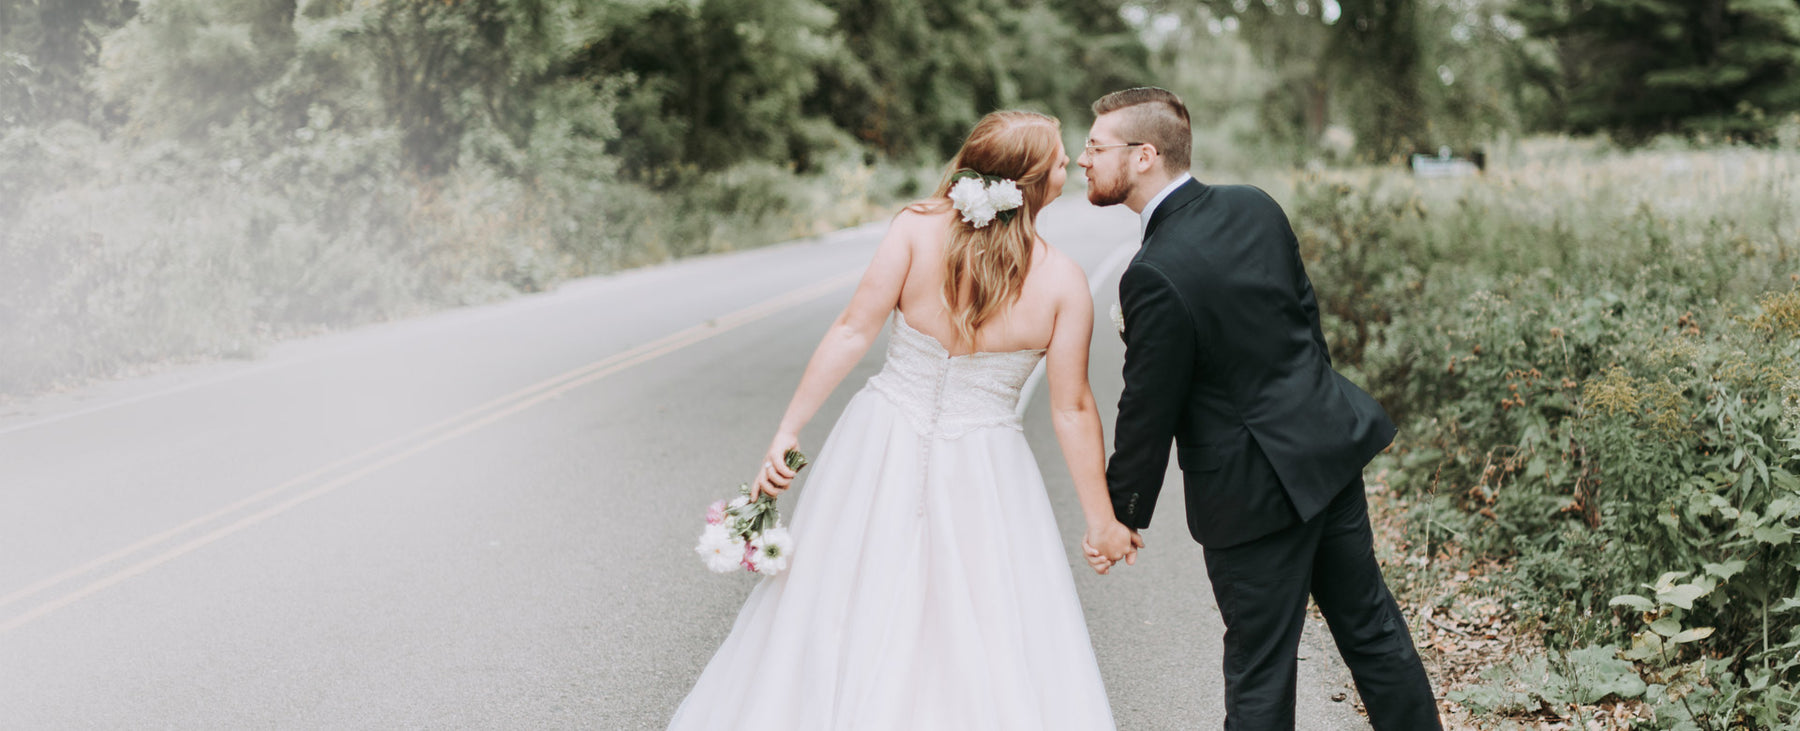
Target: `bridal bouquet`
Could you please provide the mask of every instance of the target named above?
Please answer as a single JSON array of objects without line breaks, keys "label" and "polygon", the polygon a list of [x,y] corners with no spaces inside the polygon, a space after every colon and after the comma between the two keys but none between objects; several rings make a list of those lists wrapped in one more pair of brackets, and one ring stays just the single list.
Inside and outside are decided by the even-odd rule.
[{"label": "bridal bouquet", "polygon": [[[728,573],[740,569],[768,576],[779,574],[787,568],[793,546],[792,538],[780,522],[775,497],[763,494],[752,501],[749,484],[740,485],[740,496],[728,502],[721,499],[710,506],[706,518],[707,524],[695,548],[711,570],[720,573]],[[797,472],[808,464],[806,457],[796,450],[789,450],[785,455],[786,467]]]}]

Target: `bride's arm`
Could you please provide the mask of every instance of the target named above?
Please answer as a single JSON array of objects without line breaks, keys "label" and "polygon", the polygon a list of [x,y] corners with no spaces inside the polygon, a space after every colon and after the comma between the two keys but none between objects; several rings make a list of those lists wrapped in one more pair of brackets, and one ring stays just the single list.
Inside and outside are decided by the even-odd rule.
[{"label": "bride's arm", "polygon": [[1063,285],[1067,295],[1060,300],[1047,357],[1047,377],[1054,430],[1072,478],[1088,526],[1087,540],[1113,560],[1124,557],[1136,558],[1130,550],[1132,541],[1129,529],[1116,519],[1105,479],[1105,460],[1102,424],[1088,378],[1089,352],[1094,322],[1092,298],[1087,289],[1085,275],[1070,261],[1072,282]]},{"label": "bride's arm", "polygon": [[797,435],[816,413],[833,390],[864,356],[898,302],[911,261],[912,236],[922,217],[907,211],[896,217],[878,248],[849,303],[827,331],[811,357],[779,426],[755,485],[756,490],[776,495],[790,486],[795,473],[786,468],[783,457],[788,450],[797,448]]}]

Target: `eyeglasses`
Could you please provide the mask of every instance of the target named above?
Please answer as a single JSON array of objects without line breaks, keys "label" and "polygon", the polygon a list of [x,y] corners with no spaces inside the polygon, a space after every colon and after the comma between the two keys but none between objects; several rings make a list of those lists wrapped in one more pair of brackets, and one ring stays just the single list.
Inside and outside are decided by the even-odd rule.
[{"label": "eyeglasses", "polygon": [[1141,146],[1149,143],[1133,142],[1122,143],[1101,145],[1087,145],[1084,147],[1085,153],[1091,156],[1097,154],[1098,151],[1102,151],[1108,149],[1124,147]]}]

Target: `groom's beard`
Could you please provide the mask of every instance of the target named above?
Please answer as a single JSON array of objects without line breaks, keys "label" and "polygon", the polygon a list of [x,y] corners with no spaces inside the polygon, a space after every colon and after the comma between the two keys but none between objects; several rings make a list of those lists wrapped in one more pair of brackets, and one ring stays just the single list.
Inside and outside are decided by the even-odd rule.
[{"label": "groom's beard", "polygon": [[1091,204],[1102,207],[1120,204],[1126,200],[1130,192],[1130,186],[1121,171],[1109,184],[1089,177],[1088,198]]}]

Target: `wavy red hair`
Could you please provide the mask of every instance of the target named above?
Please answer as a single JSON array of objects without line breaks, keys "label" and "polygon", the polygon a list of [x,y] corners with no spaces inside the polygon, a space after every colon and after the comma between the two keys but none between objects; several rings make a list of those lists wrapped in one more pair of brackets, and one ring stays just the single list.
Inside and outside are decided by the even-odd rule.
[{"label": "wavy red hair", "polygon": [[[948,167],[932,199],[911,206],[922,212],[942,212],[951,206],[948,196],[956,171],[965,170],[1015,181],[1022,194],[1024,205],[1006,220],[997,219],[978,229],[963,221],[959,213],[953,218],[951,235],[945,247],[943,301],[960,340],[973,346],[976,332],[1006,307],[1017,300],[1030,269],[1036,235],[1035,216],[1047,202],[1050,177],[1060,160],[1061,126],[1056,118],[1030,111],[1008,110],[987,114],[975,126]],[[964,283],[970,284],[967,298],[960,297]]]}]

